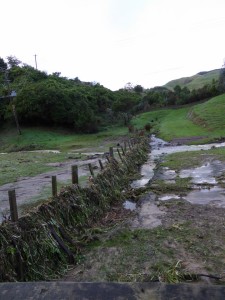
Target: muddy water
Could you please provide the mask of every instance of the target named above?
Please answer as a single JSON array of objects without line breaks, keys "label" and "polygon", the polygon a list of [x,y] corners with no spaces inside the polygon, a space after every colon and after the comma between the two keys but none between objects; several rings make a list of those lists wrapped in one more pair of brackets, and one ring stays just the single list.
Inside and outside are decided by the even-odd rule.
[{"label": "muddy water", "polygon": [[[170,183],[175,183],[176,176],[183,178],[192,177],[191,181],[193,185],[193,190],[186,195],[165,194],[158,197],[158,200],[166,201],[172,199],[182,199],[194,204],[207,204],[211,206],[225,207],[225,189],[218,186],[217,177],[225,173],[225,163],[218,160],[212,160],[199,167],[181,170],[178,175],[174,170],[163,168],[159,174],[161,180]],[[131,186],[134,188],[143,187],[153,178],[156,165],[160,158],[166,155],[179,152],[192,151],[207,150],[220,147],[225,147],[225,143],[221,143],[215,144],[215,143],[204,145],[183,145],[175,146],[153,136],[152,136],[150,145],[152,149],[147,162],[141,167],[141,179],[133,182]],[[152,200],[147,204],[142,204],[144,213],[140,208],[139,211],[139,218],[144,214],[146,218],[146,213],[148,210],[148,217],[151,219],[154,214],[154,209],[151,207],[152,212],[150,212],[150,207],[146,210],[145,205],[153,205]]]},{"label": "muddy water", "polygon": [[182,170],[179,175],[182,178],[188,177],[192,177],[192,183],[197,184],[201,184],[205,183],[212,184],[217,184],[217,182],[216,178],[224,173],[225,173],[225,163],[218,160],[214,160],[212,161],[207,163],[199,167],[192,169]]},{"label": "muddy water", "polygon": [[[168,143],[152,135],[150,144],[151,148],[151,152],[146,163],[142,166],[141,171],[141,179],[135,181],[130,185],[134,188],[143,187],[151,180],[154,175],[154,170],[156,166],[158,160],[163,156],[174,153],[181,152],[192,151],[207,150],[220,147],[225,147],[225,143],[216,143],[204,145],[190,145],[172,146]],[[215,176],[218,176],[224,172],[225,172],[225,165],[222,165],[220,161],[213,161],[213,162],[192,170],[183,170],[180,175],[181,178],[188,177],[194,177],[193,183],[198,183],[207,182],[212,184],[216,184]],[[167,168],[165,168],[161,178],[164,180],[169,180],[174,179],[177,175],[174,170],[170,170]]]},{"label": "muddy water", "polygon": [[214,143],[202,145],[184,145],[174,146],[167,143],[162,140],[157,138],[154,136],[152,136],[152,142],[151,140],[152,150],[152,154],[155,159],[161,155],[170,154],[180,152],[192,151],[207,150],[214,148],[216,148],[225,147],[225,143]]}]

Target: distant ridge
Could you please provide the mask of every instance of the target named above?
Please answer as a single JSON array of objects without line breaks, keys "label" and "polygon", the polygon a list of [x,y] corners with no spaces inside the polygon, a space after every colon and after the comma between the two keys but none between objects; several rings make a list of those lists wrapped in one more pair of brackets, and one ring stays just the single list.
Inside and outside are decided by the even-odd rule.
[{"label": "distant ridge", "polygon": [[220,72],[220,69],[213,69],[215,70],[206,71],[202,71],[198,73],[195,75],[189,77],[185,77],[178,79],[177,79],[170,81],[163,86],[169,89],[175,89],[173,88],[177,85],[180,85],[182,88],[185,87],[189,88],[190,90],[202,88],[204,85],[209,84],[211,83],[213,79],[218,80]]}]

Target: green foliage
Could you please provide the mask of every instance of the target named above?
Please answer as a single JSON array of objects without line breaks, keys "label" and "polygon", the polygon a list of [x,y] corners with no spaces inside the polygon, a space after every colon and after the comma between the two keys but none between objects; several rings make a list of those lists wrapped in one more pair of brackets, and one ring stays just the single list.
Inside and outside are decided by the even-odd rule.
[{"label": "green foliage", "polygon": [[6,70],[7,68],[7,64],[4,60],[4,59],[0,57],[0,70]]},{"label": "green foliage", "polygon": [[[14,102],[16,106],[19,120],[21,125],[25,124],[36,125],[66,126],[72,128],[78,132],[96,132],[99,126],[107,120],[107,111],[111,108],[114,98],[113,92],[105,88],[99,84],[94,85],[83,83],[77,78],[71,80],[61,77],[59,71],[48,76],[45,72],[39,71],[27,65],[19,66],[19,62],[13,57],[9,57],[10,67],[8,76],[10,81],[10,90],[16,90],[18,96]],[[12,118],[12,113],[4,113],[11,110],[6,107],[1,112],[1,120]],[[4,76],[1,76],[0,81],[4,86]],[[0,89],[0,95],[4,93],[3,89]]]},{"label": "green foliage", "polygon": [[[215,80],[199,89],[190,91],[187,87],[176,85],[173,91],[164,87],[156,87],[145,91],[141,85],[136,85],[134,88],[129,82],[124,89],[113,92],[97,83],[85,82],[80,81],[78,77],[74,79],[70,79],[60,76],[60,72],[55,72],[50,75],[35,69],[28,65],[21,65],[21,62],[14,56],[7,57],[10,68],[7,70],[10,86],[6,83],[3,72],[0,75],[0,96],[5,96],[9,94],[14,90],[17,92],[17,97],[13,100],[16,107],[20,125],[34,125],[63,126],[71,128],[76,132],[94,133],[107,126],[113,123],[122,123],[128,125],[131,119],[132,115],[138,112],[146,111],[156,107],[164,107],[170,105],[181,105],[208,98],[217,95],[221,92],[218,87],[218,83]],[[0,122],[13,119],[12,110],[8,100],[1,103]],[[0,63],[5,67],[4,60],[0,59]]]},{"label": "green foliage", "polygon": [[220,91],[224,93],[225,91],[225,62],[224,64],[220,71],[219,80],[219,87]]},{"label": "green foliage", "polygon": [[19,65],[20,63],[21,65],[21,61],[14,56],[8,56],[7,58],[9,67],[11,68]]},{"label": "green foliage", "polygon": [[132,112],[133,108],[140,102],[141,98],[141,96],[136,93],[131,92],[127,90],[119,90],[114,93],[116,99],[112,107],[115,112]]},{"label": "green foliage", "polygon": [[137,85],[134,87],[134,91],[137,93],[141,93],[145,90],[144,89],[141,85]]}]

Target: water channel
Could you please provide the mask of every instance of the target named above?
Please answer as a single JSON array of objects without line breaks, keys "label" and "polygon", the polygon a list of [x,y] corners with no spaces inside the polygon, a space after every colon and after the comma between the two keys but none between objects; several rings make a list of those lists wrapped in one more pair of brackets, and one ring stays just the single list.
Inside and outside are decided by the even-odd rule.
[{"label": "water channel", "polygon": [[[219,186],[216,177],[217,177],[225,173],[225,163],[218,160],[213,160],[199,167],[185,170],[181,170],[178,174],[173,170],[164,167],[160,175],[160,179],[174,183],[177,176],[183,178],[192,177],[191,181],[193,185],[193,190],[185,196],[183,195],[168,194],[158,197],[158,200],[166,201],[172,199],[183,199],[195,204],[209,204],[213,206],[225,207],[225,189]],[[151,148],[147,162],[141,167],[141,179],[135,181],[131,184],[132,188],[136,188],[143,187],[153,178],[158,161],[164,156],[173,153],[191,151],[207,150],[215,148],[225,147],[225,143],[216,143],[201,145],[184,145],[174,146],[152,135],[150,144]]]}]

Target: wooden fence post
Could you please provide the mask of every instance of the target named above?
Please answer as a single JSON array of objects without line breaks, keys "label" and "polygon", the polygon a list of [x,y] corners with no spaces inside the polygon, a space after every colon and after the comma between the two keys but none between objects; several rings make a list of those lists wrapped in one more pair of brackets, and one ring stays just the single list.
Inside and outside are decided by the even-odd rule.
[{"label": "wooden fence post", "polygon": [[94,173],[91,163],[89,163],[88,166],[92,177],[94,178]]},{"label": "wooden fence post", "polygon": [[123,147],[121,145],[121,148],[123,156],[125,156],[125,151]]},{"label": "wooden fence post", "polygon": [[72,184],[78,184],[78,166],[77,165],[73,165],[71,166],[72,174]]},{"label": "wooden fence post", "polygon": [[121,161],[123,162],[123,160],[120,152],[118,148],[117,147],[117,151]]},{"label": "wooden fence post", "polygon": [[124,143],[124,151],[125,153],[127,149],[127,145],[125,141]]},{"label": "wooden fence post", "polygon": [[16,199],[15,189],[11,190],[9,190],[8,193],[9,199],[10,209],[10,213],[12,222],[17,222],[18,220],[18,213]]},{"label": "wooden fence post", "polygon": [[104,168],[104,167],[101,160],[99,160],[99,164],[102,171]]},{"label": "wooden fence post", "polygon": [[109,150],[109,155],[112,159],[114,156],[113,147],[110,147]]},{"label": "wooden fence post", "polygon": [[52,196],[55,197],[57,196],[57,178],[55,174],[53,177],[52,175]]},{"label": "wooden fence post", "polygon": [[109,155],[106,155],[106,160],[107,158],[108,163],[110,163],[110,160]]}]

